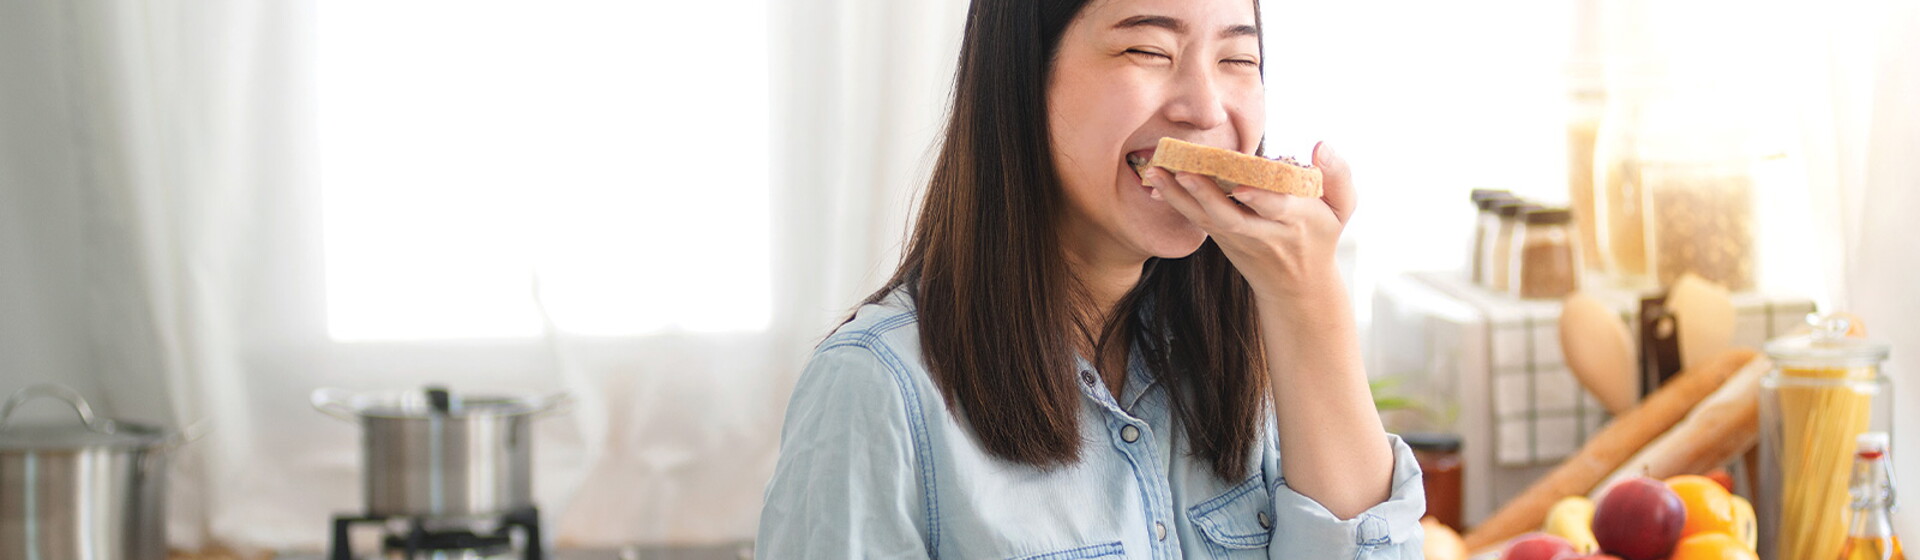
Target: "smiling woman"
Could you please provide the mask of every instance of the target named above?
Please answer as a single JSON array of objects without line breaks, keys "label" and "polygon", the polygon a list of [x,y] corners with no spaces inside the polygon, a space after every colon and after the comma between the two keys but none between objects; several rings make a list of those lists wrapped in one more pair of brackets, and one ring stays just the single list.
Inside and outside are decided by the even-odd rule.
[{"label": "smiling woman", "polygon": [[1325,174],[1325,196],[1304,198],[1243,187],[1227,193],[1205,177],[1132,167],[1166,137],[1248,153],[1259,152],[1266,122],[1258,5],[1248,0],[975,0],[968,16],[950,116],[919,217],[894,277],[817,347],[793,393],[757,540],[764,557],[1090,558],[1095,557],[1419,558],[1424,497],[1408,447],[1381,428],[1358,357],[1356,328],[1332,253],[1354,207],[1354,188],[1345,162],[1322,146],[1312,160]]}]

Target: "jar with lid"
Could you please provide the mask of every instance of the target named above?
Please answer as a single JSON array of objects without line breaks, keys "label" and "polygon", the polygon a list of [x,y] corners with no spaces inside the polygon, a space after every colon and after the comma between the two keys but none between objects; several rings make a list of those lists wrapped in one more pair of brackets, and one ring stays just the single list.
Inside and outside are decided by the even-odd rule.
[{"label": "jar with lid", "polygon": [[1606,2],[1600,12],[1604,49],[1605,107],[1595,139],[1593,174],[1596,235],[1609,272],[1616,275],[1623,287],[1641,289],[1668,286],[1689,272],[1737,292],[1754,286],[1756,245],[1752,225],[1757,183],[1784,178],[1785,168],[1775,169],[1768,161],[1792,157],[1790,119],[1773,118],[1793,105],[1759,68],[1728,64],[1728,60],[1760,60],[1750,50],[1777,42],[1753,32],[1758,27],[1733,25],[1703,28],[1674,22],[1697,21],[1693,5],[1652,0]]},{"label": "jar with lid", "polygon": [[1411,449],[1423,473],[1423,488],[1426,494],[1427,508],[1426,514],[1457,531],[1464,532],[1467,528],[1464,523],[1463,460],[1461,454],[1462,439],[1458,434],[1444,433],[1406,433],[1400,435]]},{"label": "jar with lid", "polygon": [[1761,538],[1759,553],[1762,558],[1836,558],[1842,547],[1848,531],[1846,516],[1850,506],[1849,481],[1857,437],[1869,431],[1892,431],[1892,393],[1889,378],[1881,368],[1890,353],[1888,344],[1847,335],[1857,327],[1848,315],[1809,316],[1812,333],[1783,337],[1766,343],[1765,351],[1773,367],[1762,379],[1760,405],[1760,485],[1754,496]]},{"label": "jar with lid", "polygon": [[1519,215],[1517,229],[1512,236],[1508,284],[1512,293],[1524,299],[1546,299],[1562,297],[1578,289],[1582,268],[1580,259],[1578,234],[1572,229],[1572,214],[1567,208],[1533,208]]},{"label": "jar with lid", "polygon": [[1528,210],[1540,208],[1540,206],[1517,199],[1504,199],[1494,203],[1493,211],[1497,221],[1493,227],[1494,233],[1486,238],[1484,259],[1486,284],[1486,288],[1494,292],[1507,293],[1511,292],[1510,283],[1513,239],[1521,214]]},{"label": "jar with lid", "polygon": [[1484,248],[1490,236],[1497,234],[1499,217],[1493,210],[1493,205],[1498,201],[1511,198],[1511,194],[1505,190],[1476,189],[1471,192],[1471,200],[1477,211],[1475,232],[1472,244],[1469,248],[1469,257],[1468,272],[1472,282],[1477,285],[1486,285],[1487,281],[1485,277],[1486,269],[1484,262],[1486,255]]}]

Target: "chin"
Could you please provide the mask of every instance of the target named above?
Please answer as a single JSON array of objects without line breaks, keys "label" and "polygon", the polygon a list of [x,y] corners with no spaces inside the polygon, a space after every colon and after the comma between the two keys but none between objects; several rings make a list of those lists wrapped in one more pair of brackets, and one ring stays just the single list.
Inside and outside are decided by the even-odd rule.
[{"label": "chin", "polygon": [[1198,250],[1207,238],[1206,233],[1183,218],[1178,218],[1179,224],[1168,224],[1141,232],[1140,245],[1150,256],[1165,259],[1177,259],[1189,256]]}]

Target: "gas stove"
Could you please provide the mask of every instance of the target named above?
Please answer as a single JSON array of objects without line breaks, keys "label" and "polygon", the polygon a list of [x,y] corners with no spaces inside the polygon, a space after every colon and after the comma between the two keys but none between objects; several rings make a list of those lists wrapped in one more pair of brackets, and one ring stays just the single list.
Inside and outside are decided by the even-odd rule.
[{"label": "gas stove", "polygon": [[334,517],[328,560],[360,560],[355,555],[370,547],[356,544],[356,528],[372,528],[378,531],[380,557],[396,560],[547,560],[540,531],[539,511],[534,506],[525,506],[494,516],[442,517],[419,516],[385,516],[363,515]]},{"label": "gas stove", "polygon": [[[690,546],[676,545],[632,546],[616,548],[563,548],[551,551],[546,557],[550,560],[753,560],[753,549],[750,541],[718,544]],[[330,560],[326,553],[310,552],[283,552],[274,556],[275,560]]]}]

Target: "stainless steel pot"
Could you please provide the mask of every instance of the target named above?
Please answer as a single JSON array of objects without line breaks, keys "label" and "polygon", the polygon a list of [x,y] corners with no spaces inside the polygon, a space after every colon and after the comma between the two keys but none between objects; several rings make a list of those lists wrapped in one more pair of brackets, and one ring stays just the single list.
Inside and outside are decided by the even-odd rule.
[{"label": "stainless steel pot", "polygon": [[385,393],[357,393],[325,387],[312,392],[312,404],[318,410],[362,426],[365,505],[369,516],[475,517],[495,515],[532,505],[530,466],[531,447],[530,420],[563,409],[571,400],[564,392],[538,397],[455,395],[437,386],[422,390]]},{"label": "stainless steel pot", "polygon": [[[163,560],[167,554],[163,522],[165,491],[165,455],[168,450],[189,438],[182,433],[169,434],[155,427],[97,417],[86,400],[70,387],[45,383],[18,390],[0,408],[0,558],[31,560]],[[78,415],[81,423],[35,424],[8,421],[21,404],[44,396],[66,401]]]}]

